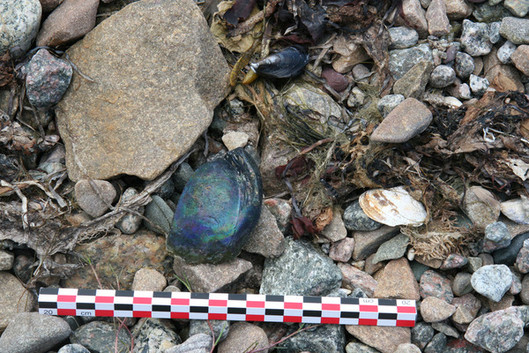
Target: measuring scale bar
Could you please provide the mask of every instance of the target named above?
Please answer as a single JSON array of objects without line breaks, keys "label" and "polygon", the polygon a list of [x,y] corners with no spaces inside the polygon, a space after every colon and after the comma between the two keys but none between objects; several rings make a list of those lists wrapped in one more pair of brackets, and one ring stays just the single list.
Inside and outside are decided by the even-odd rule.
[{"label": "measuring scale bar", "polygon": [[171,292],[62,288],[41,288],[39,294],[39,313],[48,315],[106,317],[148,317],[166,319],[222,320],[235,321],[290,322],[317,324],[363,325],[380,326],[414,327],[417,314],[416,302],[412,300],[392,299],[356,298],[246,294]]}]

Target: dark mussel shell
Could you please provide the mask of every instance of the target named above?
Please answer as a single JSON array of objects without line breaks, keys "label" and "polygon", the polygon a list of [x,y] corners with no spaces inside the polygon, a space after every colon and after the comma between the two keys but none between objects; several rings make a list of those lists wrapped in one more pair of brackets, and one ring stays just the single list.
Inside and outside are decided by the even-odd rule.
[{"label": "dark mussel shell", "polygon": [[168,250],[183,258],[189,263],[220,263],[234,258],[239,254],[249,235],[259,220],[262,201],[262,182],[258,166],[251,156],[240,147],[227,153],[225,157],[205,164],[199,167],[184,188],[175,211],[171,231],[167,239]]},{"label": "dark mussel shell", "polygon": [[250,64],[250,67],[259,75],[264,77],[280,79],[295,77],[301,74],[309,61],[309,55],[303,47],[293,46],[269,56],[259,62]]}]

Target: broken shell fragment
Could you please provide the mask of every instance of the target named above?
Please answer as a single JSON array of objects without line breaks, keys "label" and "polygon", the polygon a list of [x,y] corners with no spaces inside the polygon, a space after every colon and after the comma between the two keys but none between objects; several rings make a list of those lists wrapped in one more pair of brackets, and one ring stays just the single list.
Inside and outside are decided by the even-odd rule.
[{"label": "broken shell fragment", "polygon": [[506,217],[515,222],[519,224],[529,224],[529,198],[521,194],[521,198],[511,200],[507,201],[501,203],[501,211]]},{"label": "broken shell fragment", "polygon": [[360,206],[366,215],[370,218],[380,223],[390,226],[408,225],[413,226],[420,226],[426,221],[427,213],[423,205],[411,197],[409,193],[401,186],[388,189],[375,189],[364,192],[359,199]]},{"label": "broken shell fragment", "polygon": [[269,56],[259,62],[250,64],[251,69],[259,75],[264,77],[280,79],[294,77],[300,75],[309,61],[309,55],[303,47],[292,46]]}]

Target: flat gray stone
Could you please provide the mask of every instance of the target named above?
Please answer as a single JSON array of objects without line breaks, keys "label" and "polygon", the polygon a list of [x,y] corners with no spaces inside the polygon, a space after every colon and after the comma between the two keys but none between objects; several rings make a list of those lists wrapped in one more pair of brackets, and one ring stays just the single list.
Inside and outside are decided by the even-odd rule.
[{"label": "flat gray stone", "polygon": [[144,216],[151,222],[144,221],[145,226],[152,231],[162,234],[164,231],[167,235],[170,230],[174,214],[173,211],[161,197],[157,195],[152,195],[152,201],[145,207],[145,211]]},{"label": "flat gray stone", "polygon": [[39,28],[42,12],[42,8],[39,0],[0,0],[0,11],[2,19],[2,29],[0,32],[0,56],[4,54],[9,50],[11,55],[18,58],[24,55],[30,48],[33,40],[36,36]]},{"label": "flat gray stone", "polygon": [[373,132],[370,138],[373,142],[400,143],[405,142],[424,131],[429,125],[433,118],[431,111],[421,102],[414,98],[407,98],[388,114],[388,115]]},{"label": "flat gray stone", "polygon": [[409,237],[401,233],[382,244],[378,249],[373,259],[373,263],[375,264],[382,261],[391,260],[401,258],[405,254],[407,247],[409,243]]},{"label": "flat gray stone", "polygon": [[390,36],[390,49],[402,49],[411,47],[418,43],[419,34],[414,29],[402,26],[403,27],[392,27],[388,29]]},{"label": "flat gray stone", "polygon": [[393,92],[396,94],[401,94],[408,99],[410,97],[418,99],[424,92],[433,68],[433,65],[431,61],[422,61],[416,64],[399,79],[395,83],[393,87]]},{"label": "flat gray stone", "polygon": [[358,231],[353,233],[353,235],[355,242],[355,246],[353,252],[353,258],[355,261],[362,260],[366,259],[369,255],[374,254],[380,245],[386,241],[392,238],[399,233],[399,229],[394,227],[384,226],[379,229],[373,231],[365,232]]},{"label": "flat gray stone", "polygon": [[503,6],[509,10],[514,15],[518,17],[525,17],[529,11],[529,0],[505,0]]},{"label": "flat gray stone", "polygon": [[529,19],[524,18],[510,17],[504,17],[501,22],[500,31],[501,36],[502,36],[511,42],[515,44],[529,44]]},{"label": "flat gray stone", "polygon": [[336,289],[340,286],[342,279],[341,272],[331,259],[315,249],[313,245],[302,240],[296,240],[289,237],[285,239],[286,241],[286,248],[282,255],[277,258],[265,260],[260,291],[261,294],[294,295],[307,295],[318,296],[325,295]]},{"label": "flat gray stone", "polygon": [[121,174],[134,175],[147,180],[153,179],[186,152],[212,121],[213,109],[227,94],[229,68],[199,8],[190,0],[147,0],[130,4],[104,21],[68,50],[68,55],[81,71],[96,82],[91,82],[75,74],[69,89],[56,109],[59,130],[66,146],[66,163],[70,179],[76,181],[82,178],[105,179]]},{"label": "flat gray stone", "polygon": [[13,317],[10,323],[0,337],[0,345],[2,352],[17,353],[24,353],[28,352],[37,353],[44,353],[69,337],[71,330],[67,322],[59,317],[44,315],[34,312],[30,313],[20,313]]},{"label": "flat gray stone", "polygon": [[472,286],[476,292],[490,299],[495,302],[499,302],[512,285],[512,274],[509,268],[505,265],[488,265],[480,268],[472,274],[471,281]]},{"label": "flat gray stone", "polygon": [[398,80],[416,64],[422,61],[433,61],[432,51],[428,44],[420,44],[413,47],[405,49],[396,49],[389,52],[390,57],[389,60],[389,68],[392,75],[395,80]]}]

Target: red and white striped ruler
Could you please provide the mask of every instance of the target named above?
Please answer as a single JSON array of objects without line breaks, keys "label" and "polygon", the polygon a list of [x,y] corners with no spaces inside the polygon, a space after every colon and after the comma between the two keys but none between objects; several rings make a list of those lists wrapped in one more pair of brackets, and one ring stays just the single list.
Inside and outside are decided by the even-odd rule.
[{"label": "red and white striped ruler", "polygon": [[414,300],[361,298],[320,297],[306,296],[211,293],[165,292],[60,288],[41,288],[39,295],[39,314],[108,317],[146,317],[172,319],[219,320],[238,321],[287,322],[318,324],[367,325],[410,327],[414,326],[417,314],[416,304]]}]

